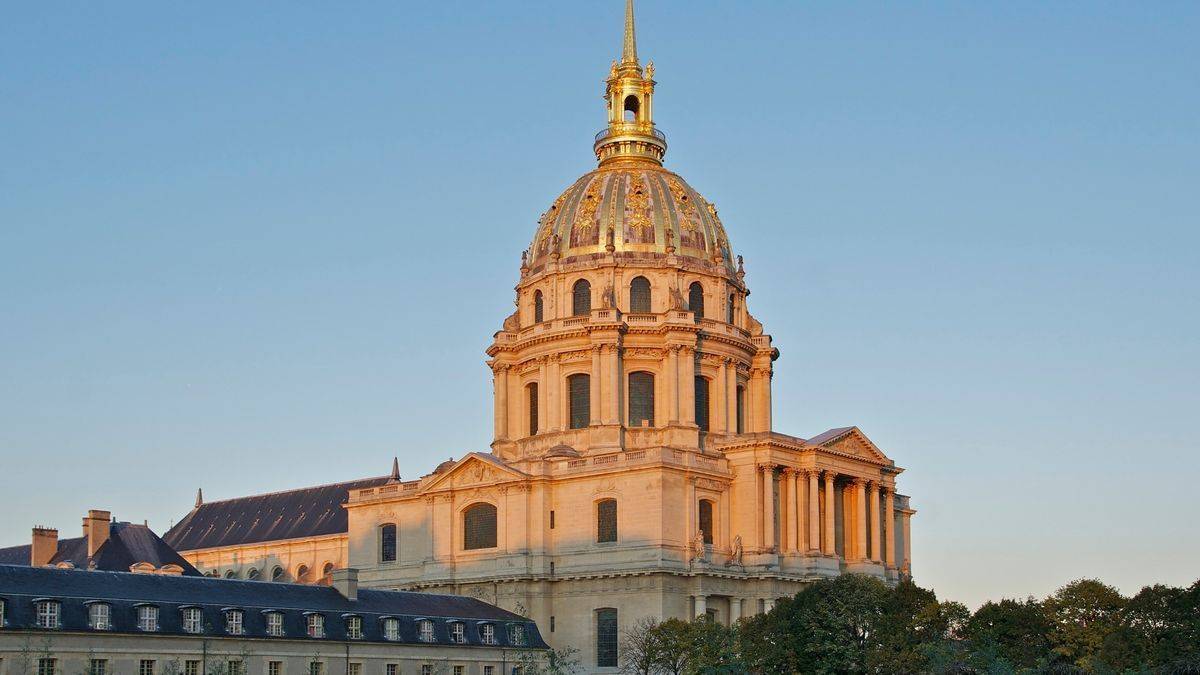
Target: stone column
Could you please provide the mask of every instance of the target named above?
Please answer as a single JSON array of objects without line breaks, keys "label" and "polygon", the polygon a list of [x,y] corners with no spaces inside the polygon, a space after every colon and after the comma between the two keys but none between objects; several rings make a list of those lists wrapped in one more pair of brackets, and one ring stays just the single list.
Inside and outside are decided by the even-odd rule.
[{"label": "stone column", "polygon": [[895,517],[894,502],[894,489],[884,486],[885,494],[884,527],[884,540],[885,562],[887,568],[895,568],[895,550],[894,521]]},{"label": "stone column", "polygon": [[825,504],[824,532],[822,552],[827,556],[836,556],[835,537],[835,517],[836,513],[835,500],[835,487],[834,482],[837,474],[829,470],[824,470]]},{"label": "stone column", "polygon": [[624,407],[622,403],[624,399],[623,393],[626,387],[626,383],[622,373],[620,348],[617,344],[608,345],[608,367],[610,374],[610,389],[608,396],[610,409],[608,423],[614,425],[620,424],[625,417]]},{"label": "stone column", "polygon": [[774,525],[774,511],[775,507],[774,492],[774,472],[775,466],[771,464],[762,464],[760,468],[763,479],[763,548],[765,553],[776,547]]},{"label": "stone column", "polygon": [[717,374],[712,380],[710,387],[710,407],[712,411],[711,431],[718,434],[726,434],[730,428],[727,420],[728,408],[726,397],[727,388],[726,383],[726,371],[722,364],[717,369]]},{"label": "stone column", "polygon": [[775,598],[765,598],[764,601],[764,613],[768,613],[774,608],[775,602]]},{"label": "stone column", "polygon": [[737,433],[737,372],[732,359],[725,359],[722,367],[725,374],[726,395],[727,421],[727,428],[730,433]]},{"label": "stone column", "polygon": [[673,345],[666,348],[666,366],[665,379],[668,408],[667,423],[676,425],[679,421],[679,380],[678,357],[678,348]]},{"label": "stone column", "polygon": [[880,500],[880,490],[881,484],[877,481],[870,482],[870,514],[871,542],[870,559],[874,562],[881,562],[883,558],[881,548]]},{"label": "stone column", "polygon": [[548,367],[544,357],[538,357],[539,368],[538,377],[538,433],[544,433],[553,428],[548,403],[549,399]]},{"label": "stone column", "polygon": [[742,616],[742,600],[739,598],[731,598],[729,600],[730,611],[729,609],[729,622],[732,627]]},{"label": "stone column", "polygon": [[696,352],[693,348],[684,346],[680,349],[679,358],[679,369],[680,407],[679,420],[685,424],[695,424],[695,380],[696,370],[695,366]]},{"label": "stone column", "polygon": [[560,381],[560,367],[558,361],[558,354],[548,356],[547,373],[548,377],[547,388],[547,405],[545,409],[548,419],[548,431],[562,431],[565,427],[561,418],[566,407],[560,392],[562,385]]},{"label": "stone column", "polygon": [[508,422],[509,418],[508,405],[508,365],[496,364],[494,371],[494,428],[496,440],[504,440],[508,438]]},{"label": "stone column", "polygon": [[601,348],[598,344],[591,347],[592,357],[592,362],[589,380],[590,389],[589,396],[589,416],[591,425],[601,424],[602,418],[602,411],[601,380],[603,372],[601,361]]},{"label": "stone column", "polygon": [[695,618],[705,618],[707,611],[706,600],[706,596],[702,595],[694,595],[695,609]]},{"label": "stone column", "polygon": [[854,497],[855,503],[855,546],[854,559],[865,559],[867,547],[866,494],[866,485],[864,479],[856,478],[853,482],[855,493]]},{"label": "stone column", "polygon": [[819,471],[815,469],[809,469],[805,471],[808,481],[808,543],[807,550],[817,552],[820,548],[820,515],[819,492]]},{"label": "stone column", "polygon": [[902,570],[906,575],[911,576],[911,536],[910,519],[911,513],[906,510],[901,512],[902,516],[903,547]]},{"label": "stone column", "polygon": [[799,472],[795,469],[788,469],[786,474],[790,480],[789,495],[789,501],[787,510],[788,516],[788,525],[789,551],[796,552],[803,550],[801,544],[802,533],[801,522],[801,514],[799,494],[800,487],[799,480]]}]

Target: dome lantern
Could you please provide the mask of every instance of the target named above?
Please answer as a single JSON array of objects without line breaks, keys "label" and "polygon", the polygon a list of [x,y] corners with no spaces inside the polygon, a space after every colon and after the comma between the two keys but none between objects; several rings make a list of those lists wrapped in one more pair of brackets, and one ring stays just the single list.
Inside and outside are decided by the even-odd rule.
[{"label": "dome lantern", "polygon": [[601,167],[618,163],[652,163],[661,166],[667,147],[665,135],[654,127],[652,102],[654,93],[653,62],[648,63],[643,70],[637,55],[633,0],[626,0],[626,7],[622,60],[612,62],[604,96],[608,111],[608,126],[595,136],[594,150]]}]

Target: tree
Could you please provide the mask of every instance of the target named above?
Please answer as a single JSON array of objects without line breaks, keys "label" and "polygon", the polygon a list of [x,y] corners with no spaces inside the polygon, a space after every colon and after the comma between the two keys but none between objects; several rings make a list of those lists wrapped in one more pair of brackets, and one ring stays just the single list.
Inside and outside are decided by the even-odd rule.
[{"label": "tree", "polygon": [[662,647],[659,641],[659,633],[654,630],[660,623],[655,617],[642,617],[624,630],[621,637],[620,660],[621,672],[633,675],[652,675],[657,672],[656,668],[659,652]]},{"label": "tree", "polygon": [[1053,625],[1049,635],[1053,651],[1067,661],[1086,670],[1092,670],[1101,663],[1098,657],[1103,645],[1110,635],[1118,629],[1121,610],[1127,601],[1116,589],[1094,579],[1082,579],[1068,584],[1046,599],[1043,605],[1048,618]]},{"label": "tree", "polygon": [[516,656],[516,662],[521,667],[522,675],[570,675],[581,671],[578,655],[578,650],[572,647],[566,647],[562,649],[554,649],[538,650],[528,649],[519,651]]},{"label": "tree", "polygon": [[1052,627],[1040,603],[1031,597],[1021,601],[1010,599],[1003,599],[998,602],[989,601],[980,607],[965,624],[962,633],[969,643],[973,663],[978,667],[985,664],[1002,668],[999,661],[1014,669],[1030,669],[1049,660],[1051,649],[1049,635]]}]

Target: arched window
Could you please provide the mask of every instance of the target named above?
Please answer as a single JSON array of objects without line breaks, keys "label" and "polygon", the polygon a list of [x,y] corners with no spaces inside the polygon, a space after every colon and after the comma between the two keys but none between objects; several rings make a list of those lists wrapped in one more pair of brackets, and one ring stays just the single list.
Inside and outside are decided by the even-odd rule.
[{"label": "arched window", "polygon": [[543,293],[538,289],[534,294],[534,323],[542,323],[544,315],[543,300]]},{"label": "arched window", "polygon": [[632,313],[650,313],[652,304],[651,286],[649,280],[642,276],[638,276],[631,281],[630,286],[630,307],[629,311]]},{"label": "arched window", "polygon": [[727,304],[727,322],[731,324],[735,323],[736,300],[735,295],[731,293],[728,297]]},{"label": "arched window", "polygon": [[296,572],[296,581],[299,583],[307,583],[308,581],[309,570],[307,566],[302,564],[297,567]]},{"label": "arched window", "polygon": [[463,515],[463,545],[465,550],[472,550],[492,548],[497,547],[497,510],[494,505],[487,503],[478,503],[467,508]]},{"label": "arched window", "polygon": [[278,566],[273,568],[271,575],[271,582],[280,582],[284,580],[284,571],[282,567]]},{"label": "arched window", "polygon": [[334,568],[334,563],[328,562],[323,565],[322,570],[322,579],[325,583],[329,583],[331,579],[331,575]]},{"label": "arched window", "polygon": [[654,413],[655,409],[655,379],[653,374],[648,372],[634,372],[629,375],[628,389],[629,403],[629,427],[636,427],[644,426],[653,427],[655,423]]},{"label": "arched window", "polygon": [[597,528],[596,535],[596,539],[597,543],[617,542],[617,503],[615,499],[606,499],[597,502],[596,509]]},{"label": "arched window", "polygon": [[695,394],[694,398],[695,406],[695,417],[696,423],[700,430],[705,432],[709,431],[709,381],[705,378],[701,376],[694,377],[695,385]]},{"label": "arched window", "polygon": [[229,570],[225,572],[224,577],[226,579],[237,579],[239,574],[234,570]]},{"label": "arched window", "polygon": [[395,562],[397,559],[397,529],[395,524],[388,523],[381,526],[380,531],[380,562]]},{"label": "arched window", "polygon": [[567,378],[569,398],[569,413],[570,429],[576,429],[587,428],[590,424],[590,376],[586,374],[575,374]]},{"label": "arched window", "polygon": [[537,382],[526,385],[528,416],[528,435],[532,436],[537,434],[539,430],[539,411],[538,406],[539,386]]},{"label": "arched window", "polygon": [[572,298],[573,316],[586,316],[590,314],[591,308],[591,287],[589,282],[585,279],[580,279],[574,284],[572,292]]},{"label": "arched window", "polygon": [[633,95],[630,95],[625,98],[623,108],[623,120],[626,122],[633,122],[637,121],[638,112],[640,107],[640,102],[637,96]]},{"label": "arched window", "polygon": [[736,432],[740,434],[745,432],[745,387],[740,385],[736,389]]},{"label": "arched window", "polygon": [[615,668],[618,664],[618,614],[616,608],[601,608],[596,610],[596,631],[597,641],[596,666],[603,668]]},{"label": "arched window", "polygon": [[247,579],[253,581],[259,580],[260,575],[259,571],[255,568],[251,568],[247,574]]},{"label": "arched window", "polygon": [[703,540],[705,544],[713,544],[714,540],[713,529],[713,502],[709,500],[700,500],[698,507],[698,516],[699,528],[703,536]]},{"label": "arched window", "polygon": [[699,319],[704,317],[704,291],[702,285],[698,282],[694,282],[689,286],[688,305],[688,309],[694,313],[696,318]]}]

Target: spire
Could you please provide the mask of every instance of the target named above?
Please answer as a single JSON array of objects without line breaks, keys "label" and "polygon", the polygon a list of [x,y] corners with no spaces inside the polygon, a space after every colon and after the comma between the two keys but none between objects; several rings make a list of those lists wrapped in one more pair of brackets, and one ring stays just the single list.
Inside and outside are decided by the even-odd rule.
[{"label": "spire", "polygon": [[639,61],[637,56],[633,0],[626,0],[622,65],[638,65]]},{"label": "spire", "polygon": [[401,479],[399,469],[398,462],[398,458],[394,456],[390,479],[393,482],[400,482]]},{"label": "spire", "polygon": [[196,498],[195,505],[195,509],[200,507],[204,504],[203,497],[202,488],[198,488]]}]

